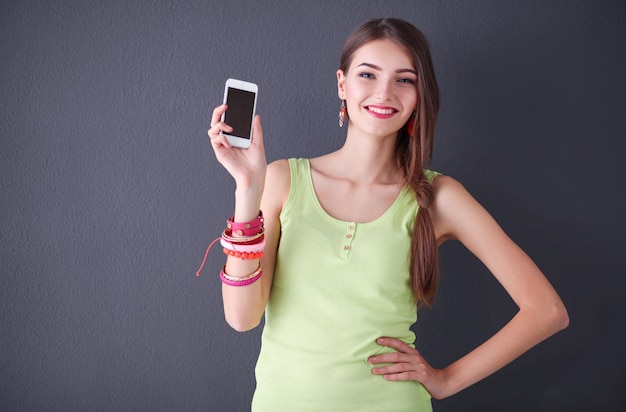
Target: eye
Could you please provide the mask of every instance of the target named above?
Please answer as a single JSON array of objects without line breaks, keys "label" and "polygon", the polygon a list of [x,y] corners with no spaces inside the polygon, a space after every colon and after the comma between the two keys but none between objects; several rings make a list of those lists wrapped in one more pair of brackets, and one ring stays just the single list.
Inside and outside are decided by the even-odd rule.
[{"label": "eye", "polygon": [[374,74],[367,72],[363,72],[359,74],[359,77],[367,78],[369,79],[373,79],[375,78]]},{"label": "eye", "polygon": [[400,83],[409,84],[414,84],[415,82],[416,81],[410,78],[400,78],[402,79],[398,79],[399,84]]}]

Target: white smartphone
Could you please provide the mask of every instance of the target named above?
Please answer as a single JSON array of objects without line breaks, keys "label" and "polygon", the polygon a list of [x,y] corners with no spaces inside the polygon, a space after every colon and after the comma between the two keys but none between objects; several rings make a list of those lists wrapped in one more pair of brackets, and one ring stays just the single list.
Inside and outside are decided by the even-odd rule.
[{"label": "white smartphone", "polygon": [[250,147],[252,139],[252,125],[255,114],[258,90],[257,84],[245,81],[230,78],[225,82],[224,101],[228,106],[227,110],[222,116],[222,121],[233,128],[232,132],[228,133],[222,132],[231,145],[245,149]]}]

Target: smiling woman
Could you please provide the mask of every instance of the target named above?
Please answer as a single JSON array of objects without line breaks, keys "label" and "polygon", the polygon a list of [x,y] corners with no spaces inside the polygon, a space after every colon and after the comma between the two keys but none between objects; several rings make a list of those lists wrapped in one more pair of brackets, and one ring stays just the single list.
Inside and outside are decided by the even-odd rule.
[{"label": "smiling woman", "polygon": [[[399,19],[374,19],[358,27],[347,40],[337,75],[338,95],[342,102],[339,124],[348,123],[347,139],[341,149],[317,158],[279,160],[267,166],[260,119],[254,118],[254,140],[248,150],[232,147],[220,132],[230,128],[220,118],[227,109],[224,105],[215,108],[208,133],[217,158],[237,182],[235,215],[229,220],[222,241],[228,258],[222,271],[224,310],[227,322],[239,332],[255,328],[266,314],[261,349],[256,369],[257,386],[252,403],[252,411],[431,411],[431,396],[439,399],[451,396],[505,366],[522,353],[568,324],[568,315],[557,293],[527,255],[509,238],[475,199],[455,179],[424,168],[431,158],[434,126],[439,106],[438,89],[426,40],[418,29]],[[438,280],[437,246],[449,239],[458,239],[489,268],[520,309],[507,325],[479,347],[443,369],[432,368],[415,347],[411,325],[415,322],[418,308],[432,304]]]},{"label": "smiling woman", "polygon": [[[415,112],[417,103],[417,91],[415,87],[417,76],[413,60],[409,54],[394,41],[385,39],[368,42],[358,49],[352,58],[351,64],[344,70],[338,70],[337,75],[339,90],[339,98],[347,103],[347,114],[351,119],[352,129],[360,127],[360,134],[371,136],[383,136],[395,140],[398,130],[407,123],[411,115]],[[362,115],[360,119],[355,118]]]}]

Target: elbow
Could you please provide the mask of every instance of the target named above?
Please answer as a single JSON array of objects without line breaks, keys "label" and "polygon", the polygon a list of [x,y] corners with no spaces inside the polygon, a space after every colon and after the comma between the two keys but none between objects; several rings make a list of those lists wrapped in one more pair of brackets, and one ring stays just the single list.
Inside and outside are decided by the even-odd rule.
[{"label": "elbow", "polygon": [[253,324],[240,324],[232,323],[228,322],[231,327],[231,328],[238,332],[246,332],[256,328],[257,324],[251,325]]},{"label": "elbow", "polygon": [[568,313],[565,307],[562,302],[557,303],[559,304],[554,304],[549,311],[546,312],[550,314],[546,318],[549,322],[550,328],[552,333],[556,333],[567,328],[570,321]]},{"label": "elbow", "polygon": [[226,316],[226,321],[229,326],[233,329],[238,332],[244,332],[249,331],[257,327],[260,323],[260,319],[257,320],[249,319],[238,318]]},{"label": "elbow", "polygon": [[559,331],[565,329],[569,326],[570,320],[568,313],[564,305],[562,303],[559,308],[558,312],[556,324],[557,326],[557,331]]},{"label": "elbow", "polygon": [[545,302],[544,304],[531,307],[526,307],[521,310],[532,318],[532,323],[537,327],[544,339],[555,334],[560,331],[566,329],[569,325],[570,320],[567,310],[561,301],[557,301],[555,302]]}]

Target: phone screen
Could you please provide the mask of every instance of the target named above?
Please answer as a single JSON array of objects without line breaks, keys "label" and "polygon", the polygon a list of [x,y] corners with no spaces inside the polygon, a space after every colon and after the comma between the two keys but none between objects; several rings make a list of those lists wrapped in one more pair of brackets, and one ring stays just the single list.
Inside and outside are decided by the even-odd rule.
[{"label": "phone screen", "polygon": [[255,93],[249,91],[228,87],[227,102],[228,108],[225,114],[224,120],[226,124],[230,125],[234,130],[228,134],[242,138],[250,139],[251,128],[255,97]]}]

